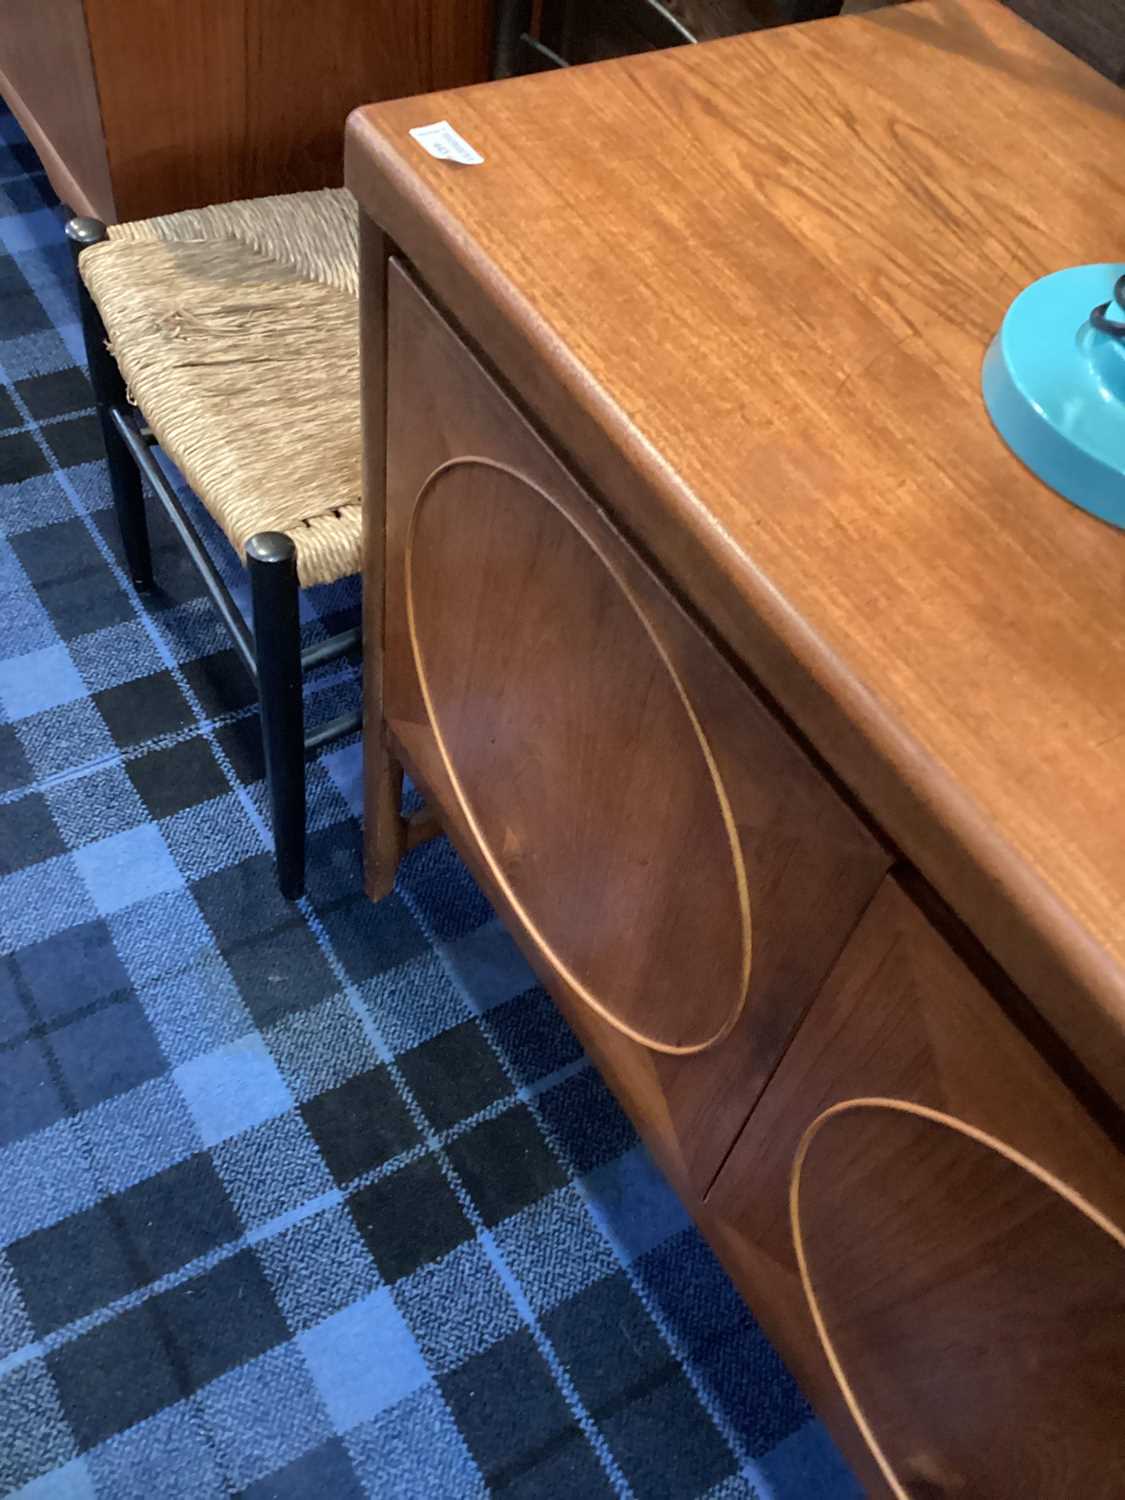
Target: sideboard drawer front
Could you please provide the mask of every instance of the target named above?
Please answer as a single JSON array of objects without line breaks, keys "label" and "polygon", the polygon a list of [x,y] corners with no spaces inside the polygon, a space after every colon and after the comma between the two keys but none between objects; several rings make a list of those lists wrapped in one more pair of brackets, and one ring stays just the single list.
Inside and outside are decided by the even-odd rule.
[{"label": "sideboard drawer front", "polygon": [[893,881],[887,881],[815,1002],[716,1182],[706,1207],[722,1255],[749,1300],[757,1302],[808,1390],[825,1412],[847,1405],[889,1490],[903,1495],[1015,1497],[1125,1493],[1118,1432],[1125,1409],[1125,1175],[1119,1152],[984,987]]},{"label": "sideboard drawer front", "polygon": [[707,1188],[803,1013],[887,870],[886,854],[558,460],[399,265],[390,267],[385,714],[392,737],[410,769],[435,798],[459,847],[674,1177],[697,1194]]}]

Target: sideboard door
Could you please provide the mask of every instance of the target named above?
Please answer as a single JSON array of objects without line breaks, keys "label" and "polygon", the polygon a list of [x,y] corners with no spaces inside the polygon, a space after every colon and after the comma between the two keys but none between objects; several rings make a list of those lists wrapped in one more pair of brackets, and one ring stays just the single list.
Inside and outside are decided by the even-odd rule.
[{"label": "sideboard door", "polygon": [[804,1012],[884,876],[887,853],[546,444],[403,268],[393,261],[389,273],[385,664],[385,716],[395,747],[442,814],[450,834],[677,1186],[695,1200],[707,1190]]},{"label": "sideboard door", "polygon": [[1117,1148],[1006,1012],[1020,1000],[984,985],[894,881],[887,881],[814,1005],[707,1199],[705,1226],[733,1275],[876,1492],[912,1497],[985,1497],[989,1500],[1106,1500],[1125,1493],[1125,1165]]}]

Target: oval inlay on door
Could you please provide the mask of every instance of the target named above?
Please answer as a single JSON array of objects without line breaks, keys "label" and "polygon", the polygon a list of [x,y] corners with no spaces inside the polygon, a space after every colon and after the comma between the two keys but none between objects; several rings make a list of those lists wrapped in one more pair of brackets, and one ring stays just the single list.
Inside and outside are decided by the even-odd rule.
[{"label": "oval inlay on door", "polygon": [[732,1027],[745,1002],[750,966],[750,915],[745,873],[730,810],[702,729],[659,643],[659,621],[645,620],[624,583],[582,531],[547,494],[513,471],[481,459],[463,459],[432,474],[415,505],[406,556],[407,607],[417,673],[442,758],[479,850],[546,961],[581,998],[622,1031],[658,1051],[693,1053],[715,1043]]},{"label": "oval inlay on door", "polygon": [[809,1127],[798,1153],[791,1185],[792,1226],[805,1290],[821,1341],[844,1395],[892,1491],[901,1500],[978,1496],[982,1500],[1115,1500],[1125,1492],[1125,1234],[1063,1183],[993,1137],[930,1108],[891,1099],[858,1099],[834,1105]]}]

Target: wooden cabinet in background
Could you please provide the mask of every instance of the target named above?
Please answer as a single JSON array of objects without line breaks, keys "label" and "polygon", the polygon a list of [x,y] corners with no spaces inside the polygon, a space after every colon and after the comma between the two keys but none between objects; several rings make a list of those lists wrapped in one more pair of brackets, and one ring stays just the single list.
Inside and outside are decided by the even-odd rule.
[{"label": "wooden cabinet in background", "polygon": [[281,0],[6,0],[0,8],[0,91],[24,127],[62,201],[74,210],[118,222],[232,199],[340,184],[344,119],[357,104],[477,81],[488,75],[492,0]]}]

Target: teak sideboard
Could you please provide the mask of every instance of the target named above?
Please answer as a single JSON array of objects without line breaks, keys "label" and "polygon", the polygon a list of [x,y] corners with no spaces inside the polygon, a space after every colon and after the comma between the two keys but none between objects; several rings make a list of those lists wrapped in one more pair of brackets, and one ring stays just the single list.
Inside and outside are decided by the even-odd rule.
[{"label": "teak sideboard", "polygon": [[[992,431],[979,395],[980,359],[1012,296],[1038,274],[1125,252],[1125,198],[1114,178],[1125,148],[1125,104],[1119,91],[991,0],[922,0],[916,5],[364,109],[350,120],[346,175],[361,204],[365,451],[366,813],[369,889],[379,896],[421,826],[398,815],[401,767],[413,777],[873,1495],[1106,1498],[1125,1492],[1125,626],[1125,536],[1067,505],[1024,470]],[[485,157],[478,167],[430,160],[407,132],[445,118]]]}]

